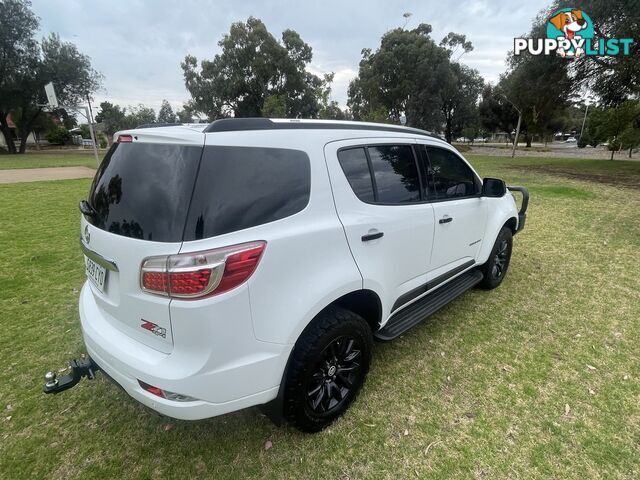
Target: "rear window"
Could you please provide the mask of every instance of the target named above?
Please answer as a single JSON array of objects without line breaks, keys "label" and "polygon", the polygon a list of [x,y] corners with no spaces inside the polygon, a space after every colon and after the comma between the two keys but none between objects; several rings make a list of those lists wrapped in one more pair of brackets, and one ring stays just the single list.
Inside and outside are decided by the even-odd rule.
[{"label": "rear window", "polygon": [[246,147],[206,146],[203,155],[184,234],[185,241],[207,238],[275,221],[292,215],[304,209],[308,203],[310,194],[310,162],[306,153],[296,150],[272,148]]},{"label": "rear window", "polygon": [[109,151],[97,171],[89,194],[88,202],[96,210],[97,215],[87,220],[97,227],[119,235],[146,240],[165,242],[178,242],[182,240],[186,215],[203,146],[171,145],[135,142],[114,144]]}]

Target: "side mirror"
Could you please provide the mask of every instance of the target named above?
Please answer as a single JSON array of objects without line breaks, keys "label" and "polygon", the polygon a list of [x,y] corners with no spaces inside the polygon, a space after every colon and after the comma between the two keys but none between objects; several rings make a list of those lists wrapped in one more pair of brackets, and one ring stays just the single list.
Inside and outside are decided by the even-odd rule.
[{"label": "side mirror", "polygon": [[487,197],[503,197],[506,193],[506,185],[504,181],[500,179],[494,178],[484,178],[483,181],[482,192],[482,196]]}]

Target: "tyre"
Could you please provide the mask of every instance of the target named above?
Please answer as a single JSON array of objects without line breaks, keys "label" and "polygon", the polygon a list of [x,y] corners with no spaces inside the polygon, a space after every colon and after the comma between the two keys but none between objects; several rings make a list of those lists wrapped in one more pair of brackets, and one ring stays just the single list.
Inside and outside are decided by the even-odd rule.
[{"label": "tyre", "polygon": [[371,330],[363,318],[353,312],[333,305],[321,312],[305,330],[296,343],[285,375],[283,413],[285,419],[298,429],[305,432],[317,432],[329,425],[344,413],[357,396],[364,382],[370,366],[373,341]]},{"label": "tyre", "polygon": [[485,289],[493,289],[497,287],[501,284],[507,273],[510,261],[512,251],[513,237],[512,231],[507,227],[502,227],[497,237],[487,262],[480,267],[480,271],[484,274],[484,279],[480,282],[479,287]]}]

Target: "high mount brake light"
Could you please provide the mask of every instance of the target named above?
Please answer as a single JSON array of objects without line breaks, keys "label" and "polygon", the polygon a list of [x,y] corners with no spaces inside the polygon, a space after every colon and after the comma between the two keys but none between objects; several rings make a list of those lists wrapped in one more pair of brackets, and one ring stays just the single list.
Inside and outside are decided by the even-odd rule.
[{"label": "high mount brake light", "polygon": [[166,256],[150,257],[144,260],[141,267],[140,282],[142,290],[151,293],[181,299],[197,299],[219,294],[235,288],[245,282],[253,273],[257,267],[266,246],[266,241],[257,241],[247,243],[203,251]]},{"label": "high mount brake light", "polygon": [[132,135],[119,135],[117,141],[119,143],[129,143],[133,142],[133,138]]}]

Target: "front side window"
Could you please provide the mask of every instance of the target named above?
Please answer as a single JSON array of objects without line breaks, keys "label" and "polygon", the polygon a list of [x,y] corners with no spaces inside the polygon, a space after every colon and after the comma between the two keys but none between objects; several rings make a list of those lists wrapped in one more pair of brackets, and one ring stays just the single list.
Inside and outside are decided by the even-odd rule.
[{"label": "front side window", "polygon": [[473,196],[480,193],[479,183],[475,175],[468,165],[453,152],[440,148],[427,146],[426,149],[429,159],[430,166],[429,171],[433,181],[434,191],[432,195],[435,199],[452,199]]}]

